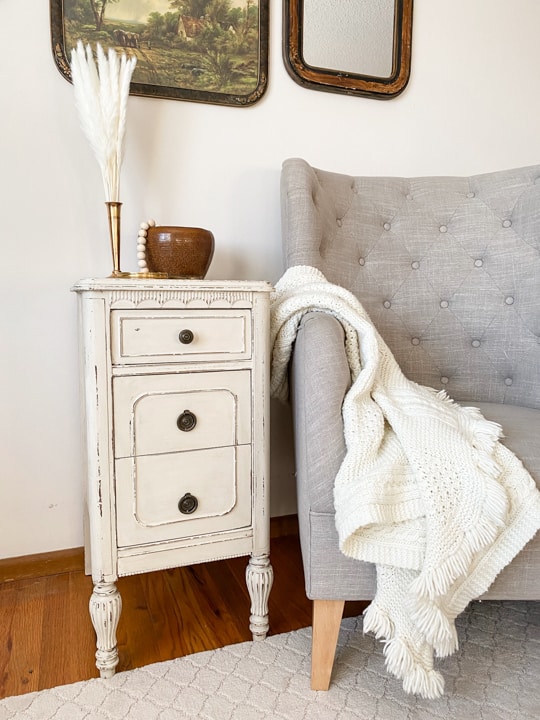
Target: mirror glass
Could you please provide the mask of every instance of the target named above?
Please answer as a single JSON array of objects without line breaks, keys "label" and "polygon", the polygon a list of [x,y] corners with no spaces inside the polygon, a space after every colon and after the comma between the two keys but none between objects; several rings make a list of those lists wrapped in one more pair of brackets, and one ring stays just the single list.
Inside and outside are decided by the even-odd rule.
[{"label": "mirror glass", "polygon": [[393,60],[395,0],[342,0],[338,3],[334,0],[303,0],[303,59],[307,65],[330,70],[388,78],[392,75]]},{"label": "mirror glass", "polygon": [[314,89],[383,98],[391,98],[401,93],[407,84],[410,72],[413,0],[314,0],[284,0],[284,58],[287,69],[292,78],[301,85]]}]

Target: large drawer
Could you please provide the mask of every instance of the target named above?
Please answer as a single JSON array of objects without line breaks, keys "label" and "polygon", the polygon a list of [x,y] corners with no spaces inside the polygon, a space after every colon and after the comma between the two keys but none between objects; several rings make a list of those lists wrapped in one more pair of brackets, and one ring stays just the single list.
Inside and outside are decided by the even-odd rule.
[{"label": "large drawer", "polygon": [[174,374],[114,377],[114,425],[116,458],[183,451],[246,444],[251,442],[251,374],[249,370],[208,372],[189,372]]},{"label": "large drawer", "polygon": [[[119,546],[128,546],[220,532],[249,526],[251,522],[251,445],[151,456],[125,458],[116,461],[117,533]],[[197,508],[190,514],[183,514],[179,508],[179,502],[187,495],[196,498]]]},{"label": "large drawer", "polygon": [[217,361],[247,359],[251,357],[251,311],[247,309],[229,310],[219,309],[201,310],[115,310],[111,312],[111,351],[113,363],[121,365],[200,361]]}]

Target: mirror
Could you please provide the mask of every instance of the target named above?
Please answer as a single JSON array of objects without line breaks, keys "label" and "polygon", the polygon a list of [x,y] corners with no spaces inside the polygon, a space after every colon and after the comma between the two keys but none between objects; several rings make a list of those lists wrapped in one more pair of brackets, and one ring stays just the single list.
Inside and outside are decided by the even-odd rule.
[{"label": "mirror", "polygon": [[408,83],[410,72],[413,0],[303,0],[284,0],[284,37],[283,48],[285,65],[291,77],[302,86],[318,90],[385,99],[395,97],[403,91]]}]

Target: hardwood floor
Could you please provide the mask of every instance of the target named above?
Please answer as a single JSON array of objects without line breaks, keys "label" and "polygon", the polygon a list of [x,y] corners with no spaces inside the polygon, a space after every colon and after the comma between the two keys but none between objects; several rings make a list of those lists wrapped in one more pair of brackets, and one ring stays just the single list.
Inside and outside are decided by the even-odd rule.
[{"label": "hardwood floor", "polygon": [[[124,603],[118,631],[119,663],[118,672],[145,665],[252,639],[248,627],[249,601],[244,578],[246,559],[244,557],[122,578],[117,582]],[[88,613],[88,602],[92,589],[92,581],[80,568],[36,577],[20,576],[0,582],[0,698],[52,687],[99,676],[94,664],[95,637]],[[286,632],[311,625],[311,602],[306,598],[298,535],[290,534],[272,538],[271,559],[274,570],[274,583],[269,602],[270,635]],[[347,602],[345,615],[358,615],[366,604]]]}]

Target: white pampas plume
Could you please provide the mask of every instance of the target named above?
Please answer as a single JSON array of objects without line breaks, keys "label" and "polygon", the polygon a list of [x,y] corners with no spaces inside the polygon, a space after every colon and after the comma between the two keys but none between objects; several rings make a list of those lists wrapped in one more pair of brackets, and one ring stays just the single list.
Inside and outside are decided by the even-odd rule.
[{"label": "white pampas plume", "polygon": [[80,39],[71,53],[71,71],[77,109],[79,113],[82,128],[95,154],[101,170],[107,202],[119,202],[120,186],[120,172],[123,156],[123,148],[126,124],[127,103],[131,79],[137,60],[134,56],[128,59],[124,53],[119,59],[113,48],[109,49],[107,58],[99,42],[96,47],[97,59],[97,67],[89,44],[85,49]]}]

